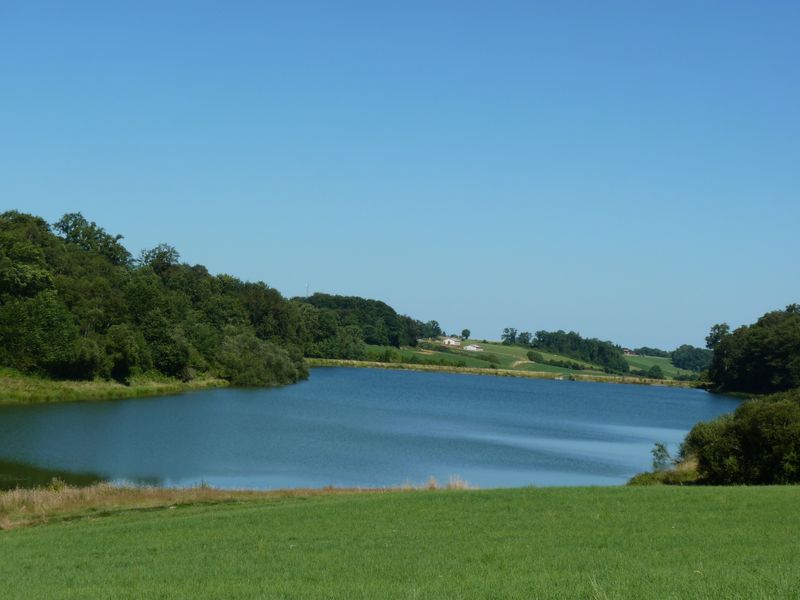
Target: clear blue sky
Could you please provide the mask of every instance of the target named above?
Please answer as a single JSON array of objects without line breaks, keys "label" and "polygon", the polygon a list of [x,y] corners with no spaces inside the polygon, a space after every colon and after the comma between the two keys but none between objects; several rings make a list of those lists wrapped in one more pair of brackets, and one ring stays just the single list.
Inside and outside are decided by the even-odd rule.
[{"label": "clear blue sky", "polygon": [[288,296],[320,291],[378,298],[422,320],[437,319],[447,331],[468,327],[479,337],[497,338],[505,325],[530,330],[564,328],[631,346],[699,344],[713,322],[745,323],[800,298],[800,2],[303,2],[5,2],[0,5],[0,206],[32,212],[53,221],[65,212],[80,211],[113,233],[122,233],[132,252],[165,241],[177,246],[185,261],[272,285]]}]

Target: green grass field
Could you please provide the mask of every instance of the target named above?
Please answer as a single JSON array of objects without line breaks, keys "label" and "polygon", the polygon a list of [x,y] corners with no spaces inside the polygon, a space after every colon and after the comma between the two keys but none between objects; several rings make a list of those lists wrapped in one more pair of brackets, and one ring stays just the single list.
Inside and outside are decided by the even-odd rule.
[{"label": "green grass field", "polygon": [[[404,348],[399,351],[390,347],[370,346],[371,351],[389,350],[396,352],[401,359],[406,361],[411,357],[449,363],[463,361],[464,366],[474,368],[488,367],[492,364],[501,369],[521,370],[531,372],[568,374],[603,375],[603,370],[600,366],[563,356],[546,352],[539,352],[548,360],[576,362],[585,368],[578,370],[529,361],[527,357],[528,349],[518,346],[510,346],[495,342],[476,340],[462,341],[462,345],[477,343],[485,349],[480,353],[466,351],[459,348],[446,348],[438,344],[431,347],[430,342],[427,348]],[[625,356],[631,369],[647,370],[657,364],[668,379],[672,379],[679,375],[688,375],[692,372],[674,367],[669,358],[646,356]],[[486,360],[492,356],[495,360]]]},{"label": "green grass field", "polygon": [[[584,370],[575,370],[543,363],[532,362],[527,359],[528,349],[518,346],[510,346],[495,342],[476,340],[467,340],[461,344],[477,343],[485,349],[482,353],[469,352],[462,349],[441,347],[434,349],[404,348],[398,352],[399,356],[405,359],[413,356],[418,358],[436,361],[441,360],[448,362],[464,361],[466,367],[487,367],[492,364],[501,369],[511,369],[538,372],[570,374],[603,375],[603,370],[600,366],[548,352],[540,352],[546,359],[575,362],[584,366]],[[673,366],[668,358],[644,356],[625,356],[632,369],[646,370],[657,363],[668,378],[672,378],[680,374],[688,374],[689,372]],[[389,347],[369,346],[373,350],[393,350]],[[496,359],[491,361],[485,360],[492,356]]]},{"label": "green grass field", "polygon": [[0,588],[4,599],[63,598],[167,599],[244,598],[403,598],[797,598],[800,582],[798,487],[647,487],[643,488],[568,488],[479,491],[425,491],[277,499],[98,513],[51,524],[0,532]]},{"label": "green grass field", "polygon": [[665,357],[643,356],[625,356],[626,361],[628,362],[632,369],[640,369],[646,371],[653,366],[656,365],[660,367],[665,376],[672,378],[678,375],[690,375],[691,371],[680,369],[671,364],[670,359]]}]

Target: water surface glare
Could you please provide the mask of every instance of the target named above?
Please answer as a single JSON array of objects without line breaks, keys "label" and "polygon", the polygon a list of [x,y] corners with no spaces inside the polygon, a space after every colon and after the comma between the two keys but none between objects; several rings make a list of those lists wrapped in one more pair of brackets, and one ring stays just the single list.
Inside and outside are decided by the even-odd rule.
[{"label": "water surface glare", "polygon": [[736,409],[737,400],[690,389],[352,368],[316,368],[308,381],[279,389],[217,389],[149,399],[0,407],[0,460],[71,473],[91,473],[110,480],[180,486],[204,482],[222,488],[269,488],[339,486],[385,486],[423,483],[430,475],[445,483],[454,474],[479,487],[622,484],[651,465],[650,449],[656,441],[666,442],[674,451],[693,424]]}]

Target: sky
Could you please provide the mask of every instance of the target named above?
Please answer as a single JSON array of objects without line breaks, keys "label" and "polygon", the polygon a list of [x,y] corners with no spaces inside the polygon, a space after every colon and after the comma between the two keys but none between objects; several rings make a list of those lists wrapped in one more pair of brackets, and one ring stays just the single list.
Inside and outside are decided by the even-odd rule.
[{"label": "sky", "polygon": [[725,321],[736,327],[800,298],[800,2],[711,2],[542,2],[308,2],[53,2],[1,0],[0,5],[0,210],[17,209],[54,221],[67,212],[80,212],[123,240],[133,254],[165,241],[178,248],[183,261],[273,286],[289,297],[317,291],[377,298],[420,320],[436,319],[448,333],[470,328],[474,337],[497,339],[505,326],[530,331],[564,329],[630,346],[702,345],[711,324]]}]

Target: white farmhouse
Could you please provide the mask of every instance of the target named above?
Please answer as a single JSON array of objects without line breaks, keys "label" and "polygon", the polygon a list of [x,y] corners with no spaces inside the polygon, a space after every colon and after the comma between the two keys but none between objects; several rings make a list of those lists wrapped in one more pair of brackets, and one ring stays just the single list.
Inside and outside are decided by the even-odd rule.
[{"label": "white farmhouse", "polygon": [[480,346],[476,344],[469,344],[464,347],[464,350],[474,352],[482,352],[483,348]]},{"label": "white farmhouse", "polygon": [[461,346],[461,341],[457,339],[448,337],[443,340],[443,344],[446,346],[452,346],[457,347]]}]

